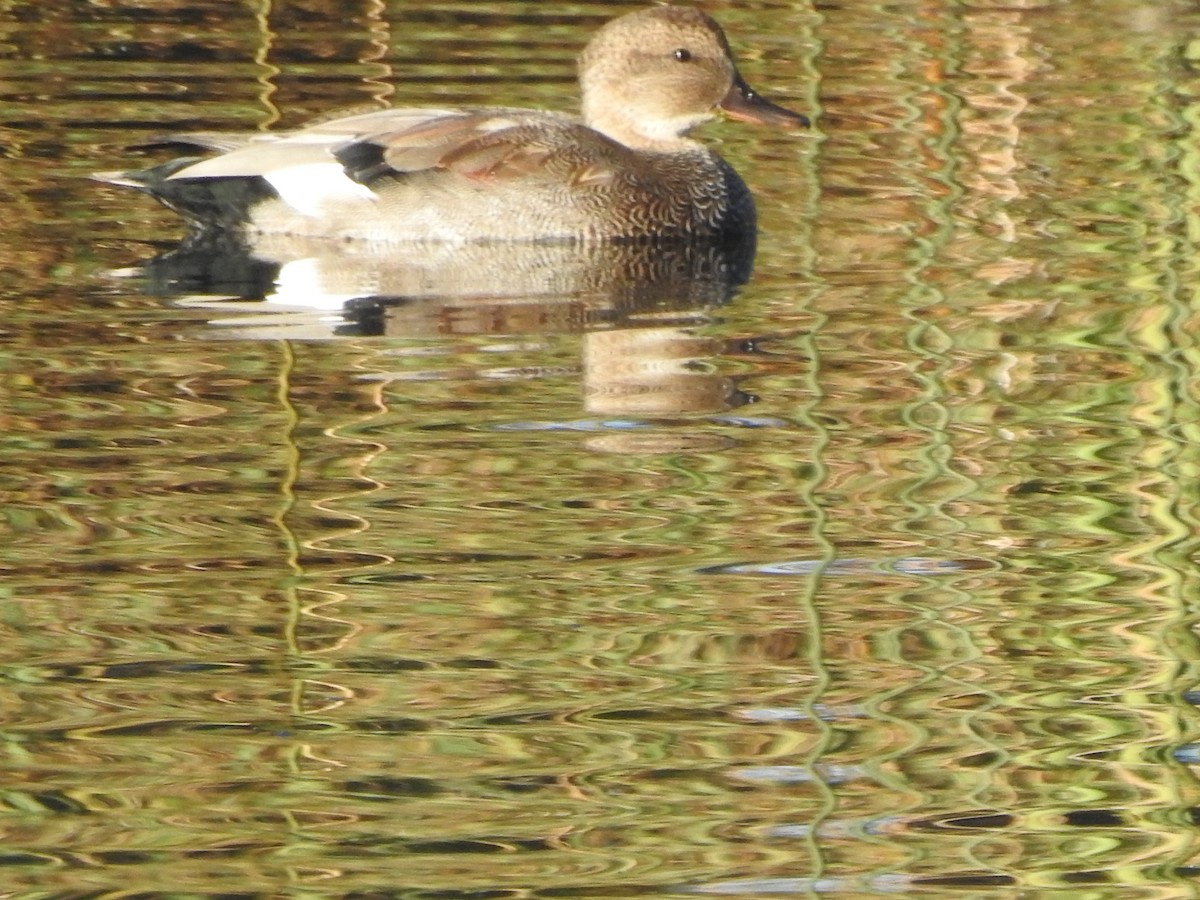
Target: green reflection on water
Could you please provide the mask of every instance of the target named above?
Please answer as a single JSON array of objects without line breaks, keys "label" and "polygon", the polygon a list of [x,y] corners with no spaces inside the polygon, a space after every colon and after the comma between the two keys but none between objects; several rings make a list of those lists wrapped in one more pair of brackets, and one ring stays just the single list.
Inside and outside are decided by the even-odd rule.
[{"label": "green reflection on water", "polygon": [[[824,138],[818,150],[726,128],[711,131],[757,192],[764,225],[755,279],[728,305],[677,324],[642,321],[664,350],[619,384],[625,402],[658,360],[693,407],[596,412],[595,353],[637,329],[437,332],[314,343],[193,339],[207,316],[98,277],[158,250],[176,226],[167,214],[65,177],[115,165],[121,143],[164,125],[253,127],[279,109],[286,124],[396,88],[396,101],[571,103],[569,52],[612,7],[492,5],[438,9],[200,8],[191,24],[155,10],[7,6],[6,218],[3,360],[3,593],[4,881],[9,890],[61,892],[538,893],[870,893],[897,889],[958,896],[1058,889],[1079,896],[1168,896],[1193,876],[1195,585],[1196,370],[1190,238],[1196,230],[1187,37],[1198,23],[1185,4],[1104,0],[1083,17],[1067,5],[857,4],[720,9],[751,83],[793,98],[809,90],[804,57],[819,39]],[[391,44],[394,76],[381,72],[380,42]],[[729,408],[731,384],[759,402]],[[208,62],[187,56],[188,43],[215,48]]]}]

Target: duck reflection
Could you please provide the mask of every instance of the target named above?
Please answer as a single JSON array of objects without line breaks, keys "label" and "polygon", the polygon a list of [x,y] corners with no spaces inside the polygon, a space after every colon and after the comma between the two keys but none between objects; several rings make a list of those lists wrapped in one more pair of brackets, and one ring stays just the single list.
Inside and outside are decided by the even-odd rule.
[{"label": "duck reflection", "polygon": [[173,251],[151,261],[142,268],[151,291],[208,313],[206,336],[248,339],[329,339],[377,336],[432,337],[453,335],[579,333],[582,337],[584,409],[598,416],[661,416],[717,412],[741,405],[747,399],[711,360],[724,351],[723,341],[703,335],[696,329],[748,279],[755,259],[753,238],[730,242],[481,243],[405,246],[333,242],[281,236],[257,236],[251,245],[225,232],[198,232]]}]

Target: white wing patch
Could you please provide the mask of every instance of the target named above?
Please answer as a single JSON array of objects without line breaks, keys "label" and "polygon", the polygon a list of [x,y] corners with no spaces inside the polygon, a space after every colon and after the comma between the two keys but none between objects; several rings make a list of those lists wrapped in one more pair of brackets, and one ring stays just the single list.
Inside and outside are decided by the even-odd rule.
[{"label": "white wing patch", "polygon": [[322,216],[326,211],[326,205],[331,202],[356,200],[374,202],[378,198],[369,188],[347,176],[339,162],[308,163],[285,167],[266,172],[262,176],[274,189],[282,201],[301,214],[315,218]]},{"label": "white wing patch", "polygon": [[261,177],[270,184],[288,206],[305,216],[320,218],[329,202],[372,201],[377,199],[374,193],[345,174],[342,166],[332,155],[332,148],[346,139],[332,134],[303,133],[279,139],[255,139],[244,147],[197,162],[168,176],[168,180],[188,179]]}]

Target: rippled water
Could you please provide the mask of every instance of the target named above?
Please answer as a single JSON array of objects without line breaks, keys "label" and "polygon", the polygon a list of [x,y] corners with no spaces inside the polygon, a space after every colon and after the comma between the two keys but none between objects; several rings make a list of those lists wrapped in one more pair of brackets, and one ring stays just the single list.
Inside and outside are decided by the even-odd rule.
[{"label": "rippled water", "polygon": [[811,137],[722,125],[706,128],[757,193],[762,228],[752,276],[743,257],[432,260],[417,276],[389,260],[334,257],[282,273],[251,261],[176,254],[180,223],[146,199],[84,180],[86,173],[147,162],[127,145],[164,130],[285,127],[356,103],[504,103],[570,107],[574,54],[595,26],[632,4],[230,2],[17,3],[0,3],[0,379],[2,428],[0,892],[7,896],[615,897],[665,895],[1190,897],[1197,894],[1197,478],[1200,474],[1195,240],[1200,180],[1194,128],[1200,12],[1183,0],[713,4],[756,88],[818,118]]}]

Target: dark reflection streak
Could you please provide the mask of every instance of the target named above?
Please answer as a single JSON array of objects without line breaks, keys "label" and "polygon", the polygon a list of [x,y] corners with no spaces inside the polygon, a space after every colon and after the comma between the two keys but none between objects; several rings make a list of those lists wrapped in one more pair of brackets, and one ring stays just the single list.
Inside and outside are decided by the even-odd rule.
[{"label": "dark reflection streak", "polygon": [[[804,839],[811,873],[817,879],[827,872],[827,851],[820,836],[820,825],[836,816],[838,798],[830,781],[818,773],[817,766],[822,757],[832,752],[836,741],[834,725],[824,711],[825,697],[833,682],[830,663],[826,656],[827,625],[823,620],[821,599],[824,593],[826,571],[838,561],[838,550],[829,535],[829,515],[821,494],[830,477],[826,459],[832,440],[822,409],[826,399],[821,367],[823,355],[817,336],[824,333],[825,316],[816,309],[809,309],[815,320],[800,343],[809,362],[805,369],[804,383],[807,400],[800,405],[796,420],[813,434],[810,459],[811,474],[795,479],[802,507],[813,517],[808,536],[819,555],[812,576],[805,579],[797,601],[808,622],[807,637],[802,646],[813,679],[811,686],[798,705],[807,716],[815,732],[812,746],[805,763],[815,794],[811,816],[811,826]],[[819,195],[814,187],[823,181],[811,159],[808,165],[805,223],[818,221]],[[816,264],[811,237],[802,244],[810,252],[804,262],[806,270],[812,271]],[[811,108],[818,108],[817,86],[820,80],[813,78],[809,84]],[[819,27],[814,29],[814,35],[822,32]]]},{"label": "dark reflection streak", "polygon": [[[1029,104],[1027,83],[1037,55],[1031,29],[1018,11],[957,9],[955,33],[964,44],[955,54],[958,60],[990,59],[996,81],[990,98],[963,96],[958,139],[967,151],[961,156],[978,170],[971,179],[969,167],[955,179],[965,209],[975,209],[982,220],[990,203],[999,200],[989,218],[1006,243],[1015,244],[1017,227],[1007,206],[1024,194],[1020,186],[1023,116]],[[995,709],[1003,708],[1004,697],[996,690],[979,690],[988,701],[962,714],[961,728],[986,749],[981,758],[989,760],[979,771],[986,774],[964,795],[983,808],[991,798],[991,777],[1011,763],[1012,757],[994,738],[988,721]],[[976,493],[982,487],[952,439],[947,439],[946,474],[959,477],[961,494]],[[969,629],[957,629],[958,639],[965,651],[980,660],[987,652]],[[948,592],[956,597],[955,606],[974,602],[973,593],[949,585]],[[989,146],[988,139],[1003,134],[1006,149],[998,151]],[[955,678],[965,691],[978,687]]]},{"label": "dark reflection streak", "polygon": [[[1170,404],[1170,409],[1143,410],[1142,421],[1178,422],[1168,452],[1158,452],[1147,468],[1163,473],[1193,471],[1198,434],[1195,417],[1184,410],[1195,410],[1195,374],[1200,363],[1194,332],[1194,312],[1197,294],[1194,272],[1195,209],[1200,193],[1195,135],[1196,115],[1192,103],[1180,103],[1173,92],[1156,92],[1152,109],[1162,103],[1169,108],[1156,111],[1174,124],[1175,163],[1172,174],[1183,189],[1162,192],[1158,207],[1162,219],[1153,222],[1153,231],[1169,241],[1169,251],[1157,254],[1157,283],[1162,285],[1170,314],[1161,320],[1162,332],[1142,339],[1151,345],[1172,347],[1164,359],[1164,369],[1171,374],[1163,382],[1171,388],[1157,393],[1162,404]],[[1160,573],[1159,592],[1164,602],[1169,601],[1174,611],[1156,635],[1162,646],[1173,648],[1174,684],[1182,685],[1195,679],[1195,664],[1185,661],[1194,657],[1196,617],[1195,582],[1196,535],[1200,533],[1195,503],[1179,492],[1183,482],[1174,476],[1163,479],[1163,492],[1142,489],[1160,498],[1161,539],[1147,543],[1139,557],[1146,570]],[[1198,851],[1194,827],[1191,840],[1179,844],[1173,860],[1182,863],[1176,871],[1185,872]],[[1177,723],[1177,734],[1186,735],[1194,730],[1194,717],[1184,714]],[[1139,453],[1149,460],[1148,447],[1142,446]],[[1177,54],[1169,54],[1172,66]],[[1162,77],[1169,78],[1165,65]]]},{"label": "dark reflection streak", "polygon": [[[799,412],[799,422],[810,429],[813,435],[811,457],[812,476],[798,479],[798,489],[804,506],[812,515],[810,538],[821,555],[812,576],[806,579],[799,600],[808,621],[807,638],[804,648],[813,677],[813,684],[800,704],[817,733],[806,766],[818,799],[812,813],[812,826],[805,838],[812,874],[818,878],[824,874],[826,867],[819,826],[835,815],[838,803],[833,787],[816,769],[817,762],[833,748],[835,740],[832,724],[820,715],[820,706],[832,682],[830,667],[825,656],[826,633],[821,615],[820,599],[827,569],[836,563],[839,554],[828,534],[828,515],[819,495],[830,474],[824,458],[831,442],[828,428],[819,415],[822,396],[820,373],[820,349],[810,336],[808,354],[811,361],[807,376],[809,401]],[[814,336],[821,333],[818,325],[810,334]]]}]

